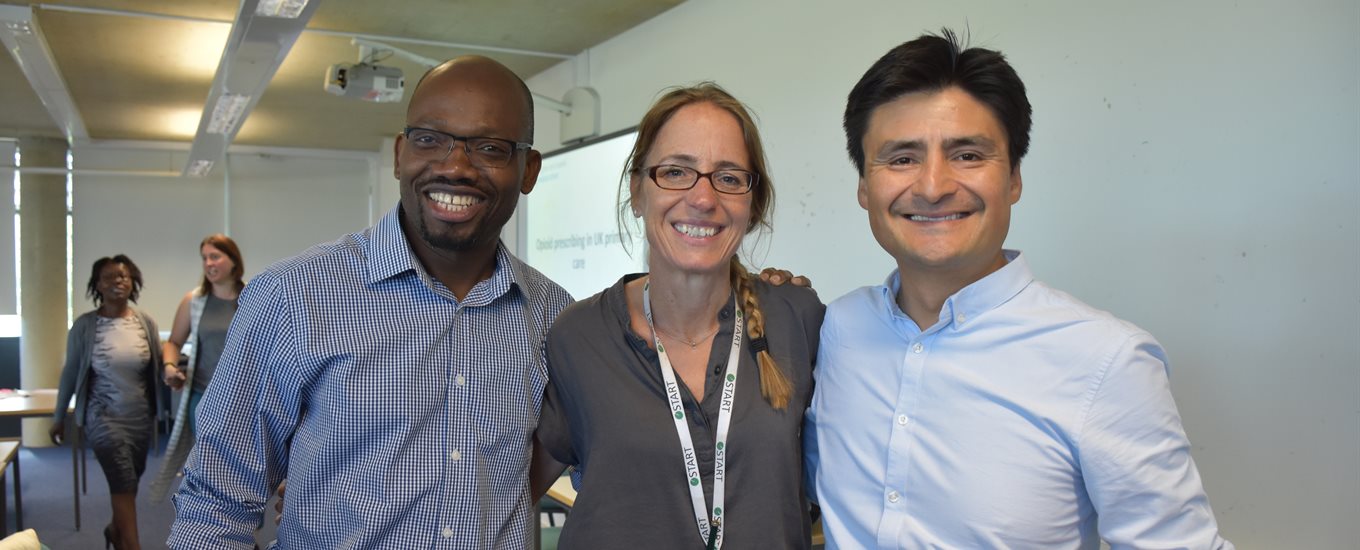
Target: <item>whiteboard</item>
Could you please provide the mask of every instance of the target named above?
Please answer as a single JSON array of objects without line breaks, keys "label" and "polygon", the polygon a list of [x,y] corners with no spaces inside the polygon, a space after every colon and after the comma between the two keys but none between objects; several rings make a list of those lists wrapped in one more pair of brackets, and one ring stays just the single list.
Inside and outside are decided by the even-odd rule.
[{"label": "whiteboard", "polygon": [[[542,167],[535,188],[522,200],[525,204],[519,233],[521,257],[529,264],[563,287],[577,299],[593,295],[611,285],[623,274],[644,271],[642,237],[639,231],[621,232],[618,223],[618,195],[622,171],[636,138],[636,131],[631,128],[544,155]],[[623,243],[624,239],[631,243],[626,252]]]}]

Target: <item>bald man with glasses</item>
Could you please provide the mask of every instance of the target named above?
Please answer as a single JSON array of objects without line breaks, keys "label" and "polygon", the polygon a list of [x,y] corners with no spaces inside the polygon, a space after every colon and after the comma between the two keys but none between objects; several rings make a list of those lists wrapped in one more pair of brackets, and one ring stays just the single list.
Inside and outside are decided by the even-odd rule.
[{"label": "bald man with glasses", "polygon": [[543,333],[571,299],[564,290],[508,253],[498,237],[521,195],[532,191],[542,159],[532,147],[533,109],[528,87],[506,67],[484,57],[463,57],[433,68],[415,88],[395,150],[395,173],[400,182],[400,203],[372,228],[318,246],[268,268],[246,287],[221,362],[199,410],[198,440],[175,501],[177,516],[168,543],[171,548],[251,548],[268,498],[286,476],[289,511],[278,528],[278,546],[292,548],[403,548],[520,549],[529,546],[533,506],[527,481],[530,444],[546,381],[540,346]]}]

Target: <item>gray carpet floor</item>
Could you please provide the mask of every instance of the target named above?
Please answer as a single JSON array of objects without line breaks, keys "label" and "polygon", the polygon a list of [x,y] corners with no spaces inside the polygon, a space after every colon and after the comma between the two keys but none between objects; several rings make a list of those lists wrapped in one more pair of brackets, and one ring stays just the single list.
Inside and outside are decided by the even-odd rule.
[{"label": "gray carpet floor", "polygon": [[[81,527],[76,531],[73,502],[72,475],[72,453],[69,447],[49,448],[20,448],[20,457],[24,520],[24,527],[35,529],[42,543],[54,550],[80,550],[105,548],[102,529],[112,518],[107,483],[91,451],[86,450],[88,470],[87,492],[80,496]],[[151,504],[149,497],[149,483],[159,470],[163,457],[160,451],[164,446],[163,440],[160,447],[150,455],[138,497],[138,520],[141,543],[144,549],[164,548],[174,516],[174,509],[168,498],[160,504]],[[16,510],[13,501],[13,471],[6,469],[5,476],[7,485],[5,497],[9,502],[5,533],[14,532]],[[274,538],[273,512],[257,536],[262,549]]]}]

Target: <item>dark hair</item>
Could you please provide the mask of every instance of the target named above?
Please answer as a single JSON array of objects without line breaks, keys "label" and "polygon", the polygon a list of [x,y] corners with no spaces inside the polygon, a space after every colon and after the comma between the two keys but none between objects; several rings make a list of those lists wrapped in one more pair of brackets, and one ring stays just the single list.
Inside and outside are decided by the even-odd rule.
[{"label": "dark hair", "polygon": [[[227,255],[233,263],[231,274],[235,283],[235,288],[238,293],[242,290],[245,284],[243,278],[244,270],[242,256],[240,251],[234,240],[221,233],[216,233],[205,238],[200,242],[199,251],[204,246],[211,246]],[[199,287],[201,295],[206,295],[212,291],[212,284],[204,274]]]},{"label": "dark hair", "polygon": [[120,254],[110,257],[102,257],[94,262],[91,275],[87,285],[87,291],[86,296],[92,300],[97,307],[102,306],[103,296],[96,290],[102,269],[110,264],[122,264],[127,268],[132,280],[132,290],[129,297],[130,301],[136,302],[143,284],[141,272],[134,262],[127,255]]},{"label": "dark hair", "polygon": [[927,34],[893,48],[870,67],[849,94],[843,122],[847,140],[847,150],[860,175],[864,175],[866,162],[863,141],[871,115],[876,108],[911,93],[940,91],[950,87],[958,87],[986,106],[1001,124],[1007,136],[1007,149],[1012,169],[1016,168],[1027,152],[1032,121],[1032,108],[1027,98],[1024,84],[1001,52],[980,48],[963,48],[956,33],[945,27],[939,35]]},{"label": "dark hair", "polygon": [[[695,104],[710,104],[733,115],[741,128],[748,156],[749,170],[757,174],[757,181],[751,191],[751,218],[745,232],[749,234],[760,226],[770,227],[768,217],[773,207],[774,189],[761,139],[755,122],[746,106],[714,82],[702,82],[693,86],[671,88],[655,102],[638,125],[638,136],[623,171],[619,204],[620,227],[626,232],[627,224],[623,222],[623,213],[631,208],[631,178],[645,178],[645,161],[664,125],[683,107]],[[729,275],[743,311],[747,316],[747,331],[751,341],[763,340],[765,333],[765,321],[754,286],[754,279],[734,253],[729,263]],[[776,409],[785,409],[792,395],[792,384],[766,348],[756,354],[762,395]],[[620,239],[626,243],[631,239]]]}]

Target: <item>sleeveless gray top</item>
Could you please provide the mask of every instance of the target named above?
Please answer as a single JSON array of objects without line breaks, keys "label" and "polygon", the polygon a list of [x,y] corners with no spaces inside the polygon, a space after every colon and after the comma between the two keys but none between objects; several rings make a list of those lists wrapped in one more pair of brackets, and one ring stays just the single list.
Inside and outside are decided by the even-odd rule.
[{"label": "sleeveless gray top", "polygon": [[197,336],[198,340],[195,345],[195,359],[197,363],[194,373],[192,389],[196,392],[203,392],[211,380],[212,375],[224,349],[227,332],[237,307],[237,300],[223,300],[208,293],[203,312],[199,321]]}]

